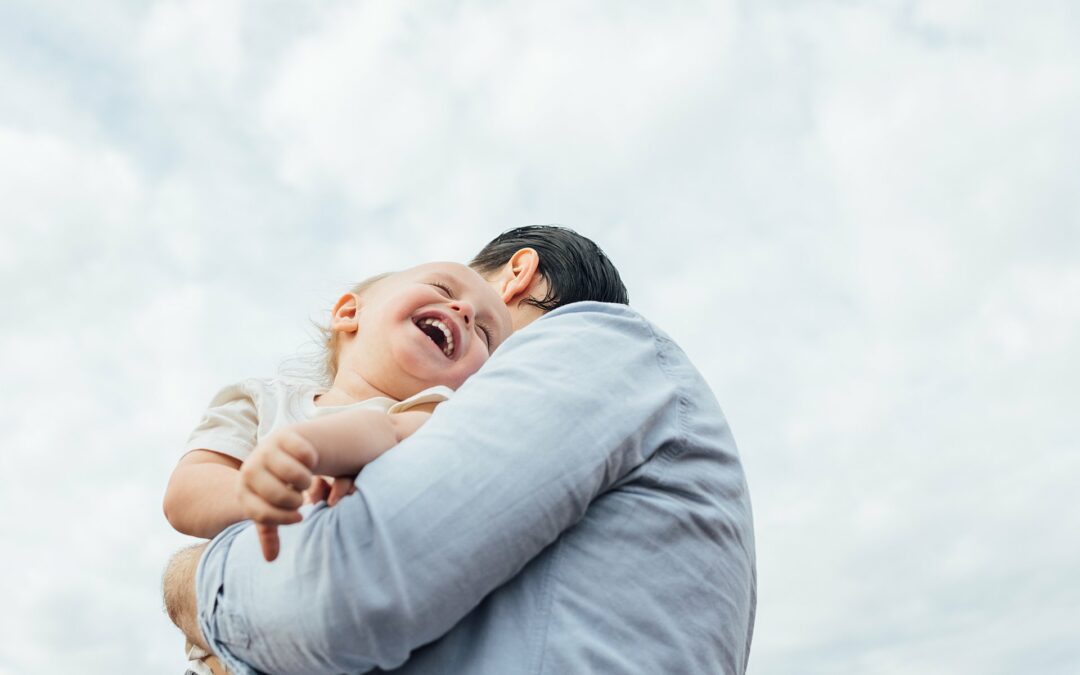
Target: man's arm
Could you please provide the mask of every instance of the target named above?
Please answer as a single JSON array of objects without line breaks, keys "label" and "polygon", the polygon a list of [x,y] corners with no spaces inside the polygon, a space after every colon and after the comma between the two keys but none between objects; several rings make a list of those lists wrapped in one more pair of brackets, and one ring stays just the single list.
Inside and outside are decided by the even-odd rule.
[{"label": "man's arm", "polygon": [[[331,509],[316,510],[302,524],[282,529],[283,554],[273,566],[263,563],[251,533],[240,534],[229,550],[222,585],[238,594],[230,611],[244,614],[253,634],[271,635],[280,640],[277,656],[290,653],[295,662],[267,662],[259,650],[230,646],[233,654],[262,669],[319,672],[360,672],[376,667],[391,669],[403,663],[413,649],[438,638],[583,516],[590,503],[673,438],[679,390],[657,351],[657,336],[638,314],[622,306],[580,303],[552,313],[507,341],[483,368],[413,436],[367,467],[357,480],[358,492]],[[216,589],[199,589],[203,599]],[[260,590],[243,597],[245,587]]]}]

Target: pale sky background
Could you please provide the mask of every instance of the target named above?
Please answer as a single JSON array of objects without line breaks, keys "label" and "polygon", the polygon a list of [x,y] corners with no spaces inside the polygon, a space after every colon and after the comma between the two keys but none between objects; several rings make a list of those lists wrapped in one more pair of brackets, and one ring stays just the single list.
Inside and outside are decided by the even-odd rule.
[{"label": "pale sky background", "polygon": [[180,639],[161,610],[158,578],[168,554],[188,539],[171,531],[159,509],[164,485],[185,438],[216,388],[240,377],[270,374],[309,343],[310,328],[348,284],[373,273],[435,259],[465,259],[499,231],[527,223],[563,223],[597,240],[622,270],[633,304],[681,343],[715,389],[739,441],[755,506],[760,596],[750,674],[1074,674],[1080,671],[1080,445],[1075,431],[1080,394],[1080,11],[1073,1],[591,2],[102,1],[0,0],[0,275],[5,297],[1,316],[0,565],[5,611],[0,614],[0,675],[183,672]]}]

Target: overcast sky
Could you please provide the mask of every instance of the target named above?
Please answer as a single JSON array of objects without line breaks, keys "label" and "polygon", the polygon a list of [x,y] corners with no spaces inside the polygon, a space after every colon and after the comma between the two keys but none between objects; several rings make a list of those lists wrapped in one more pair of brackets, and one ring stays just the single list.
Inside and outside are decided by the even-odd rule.
[{"label": "overcast sky", "polygon": [[740,444],[755,507],[760,593],[751,675],[1080,673],[1080,446],[1075,428],[1080,397],[1080,17],[1073,1],[571,2],[101,1],[79,7],[57,0],[3,0],[0,4],[0,346],[0,542],[5,611],[0,614],[0,675],[182,671],[181,640],[160,609],[159,576],[168,554],[189,539],[170,531],[159,502],[183,442],[216,388],[240,377],[271,374],[310,344],[311,328],[346,286],[373,273],[435,259],[463,260],[506,227],[559,222],[598,240],[623,272],[633,304],[681,343],[715,389]]}]

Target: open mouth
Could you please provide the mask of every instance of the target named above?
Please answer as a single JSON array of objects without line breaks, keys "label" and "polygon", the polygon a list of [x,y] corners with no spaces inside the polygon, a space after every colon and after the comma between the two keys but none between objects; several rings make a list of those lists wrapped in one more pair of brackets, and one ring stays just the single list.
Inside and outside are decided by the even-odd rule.
[{"label": "open mouth", "polygon": [[428,336],[444,354],[448,358],[453,358],[455,350],[455,344],[452,331],[448,325],[440,319],[433,317],[421,318],[415,322],[418,328]]}]

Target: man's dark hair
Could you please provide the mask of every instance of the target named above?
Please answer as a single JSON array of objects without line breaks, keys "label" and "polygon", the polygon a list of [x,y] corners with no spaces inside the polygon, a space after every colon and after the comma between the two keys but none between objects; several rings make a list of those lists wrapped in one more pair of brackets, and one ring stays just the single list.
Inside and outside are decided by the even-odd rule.
[{"label": "man's dark hair", "polygon": [[545,297],[538,300],[530,297],[526,302],[544,311],[549,311],[574,302],[589,301],[629,304],[628,293],[617,270],[602,250],[592,241],[568,228],[551,225],[531,225],[508,230],[489,242],[468,265],[484,276],[493,273],[505,265],[516,252],[523,248],[531,248],[537,251],[539,259],[538,271],[547,282],[548,288]]}]

